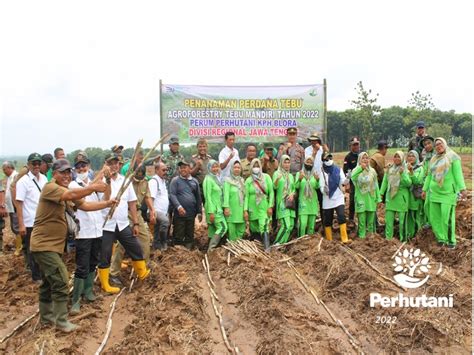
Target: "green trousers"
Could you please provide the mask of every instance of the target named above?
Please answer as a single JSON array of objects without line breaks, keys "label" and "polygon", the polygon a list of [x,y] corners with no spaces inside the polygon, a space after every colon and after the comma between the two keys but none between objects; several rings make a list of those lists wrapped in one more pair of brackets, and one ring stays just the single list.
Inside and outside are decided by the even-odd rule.
[{"label": "green trousers", "polygon": [[269,225],[270,219],[268,218],[260,218],[262,219],[255,220],[251,220],[249,223],[250,231],[253,233],[257,233],[262,234],[269,231]]},{"label": "green trousers", "polygon": [[399,235],[401,241],[406,241],[407,236],[406,227],[406,212],[401,212],[386,210],[385,215],[385,233],[386,239],[392,239],[393,237],[394,223],[395,219],[395,215],[398,214],[399,220]]},{"label": "green trousers", "polygon": [[238,240],[242,238],[245,232],[245,223],[231,223],[227,222],[228,230],[228,238],[231,242],[232,241]]},{"label": "green trousers", "polygon": [[294,218],[289,216],[279,219],[280,225],[275,241],[275,243],[278,243],[283,244],[287,242],[290,236],[294,226]]},{"label": "green trousers", "polygon": [[209,238],[211,238],[217,235],[218,235],[222,238],[227,231],[227,224],[225,219],[216,217],[213,224],[208,222],[208,234]]},{"label": "green trousers", "polygon": [[367,232],[371,233],[375,233],[375,220],[376,212],[374,211],[365,211],[367,212],[363,212],[357,213],[358,223],[358,234],[359,238],[363,238],[362,239],[366,237]]},{"label": "green trousers", "polygon": [[429,202],[428,191],[427,194],[425,202],[424,200],[423,210],[422,221],[423,225],[430,225],[430,219],[429,221],[430,216],[429,209]]},{"label": "green trousers", "polygon": [[456,245],[455,224],[455,206],[447,204],[438,203],[434,202],[430,202],[429,211],[429,219],[431,223],[432,229],[438,242],[443,243],[450,245]]},{"label": "green trousers", "polygon": [[41,274],[42,283],[39,288],[39,301],[44,303],[59,302],[67,302],[69,293],[68,284],[68,272],[63,262],[60,253],[54,252],[40,251],[42,252],[32,252],[32,256],[39,266]]},{"label": "green trousers", "polygon": [[301,215],[301,213],[298,217],[299,223],[299,234],[298,236],[300,237],[307,234],[310,235],[314,234],[315,223],[316,219],[316,215]]},{"label": "green trousers", "polygon": [[407,235],[409,239],[415,237],[416,233],[421,229],[422,225],[423,206],[420,206],[420,209],[416,210],[409,210],[407,213],[407,222],[406,220],[407,228]]}]

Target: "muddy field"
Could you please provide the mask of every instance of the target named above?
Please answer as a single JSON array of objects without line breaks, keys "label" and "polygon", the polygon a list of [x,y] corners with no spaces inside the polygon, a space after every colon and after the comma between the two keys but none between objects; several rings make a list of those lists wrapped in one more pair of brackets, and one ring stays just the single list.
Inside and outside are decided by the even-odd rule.
[{"label": "muddy field", "polygon": [[[347,247],[340,244],[337,229],[333,242],[327,241],[317,234],[265,254],[258,243],[220,248],[209,255],[208,268],[204,258],[206,240],[202,229],[199,238],[200,248],[191,252],[179,246],[170,248],[167,252],[152,257],[152,275],[143,282],[134,284],[130,292],[130,267],[123,268],[122,277],[127,287],[116,302],[109,338],[103,350],[104,354],[211,353],[275,354],[410,353],[417,354],[438,353],[471,354],[471,283],[472,201],[471,197],[458,205],[457,216],[458,247],[454,250],[438,247],[434,241],[431,231],[422,231],[407,248],[421,249],[430,260],[430,280],[419,289],[404,290],[394,282],[393,254],[402,246],[398,240],[387,241],[377,234],[365,240],[356,239],[351,231],[354,242]],[[73,334],[67,335],[39,326],[37,315],[0,345],[0,352],[11,354],[94,354],[105,336],[108,317],[116,295],[104,295],[96,283],[96,293],[102,295],[97,302],[83,305],[81,314],[72,318],[82,328]],[[37,305],[37,289],[24,270],[22,258],[13,256],[13,242],[7,226],[6,251],[0,258],[0,340],[26,318],[35,313]],[[369,295],[375,292],[392,297],[402,293],[407,296],[446,296],[453,294],[454,308],[370,308]],[[73,254],[64,257],[70,271],[74,271]]]}]

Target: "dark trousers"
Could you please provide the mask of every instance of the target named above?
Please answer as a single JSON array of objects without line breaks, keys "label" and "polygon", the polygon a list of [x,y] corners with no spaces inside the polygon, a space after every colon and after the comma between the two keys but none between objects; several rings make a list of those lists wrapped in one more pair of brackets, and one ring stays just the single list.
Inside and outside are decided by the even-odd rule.
[{"label": "dark trousers", "polygon": [[344,205],[340,205],[335,208],[328,209],[324,209],[323,212],[324,217],[323,218],[324,226],[327,227],[331,226],[333,221],[334,211],[336,211],[337,217],[337,218],[339,225],[342,224],[346,223],[345,212],[345,207]]},{"label": "dark trousers", "polygon": [[349,220],[353,220],[355,215],[355,187],[352,181],[350,181],[350,192],[349,211]]},{"label": "dark trousers", "polygon": [[86,279],[89,273],[94,272],[100,260],[100,256],[102,240],[101,238],[90,238],[86,239],[75,239],[76,251],[76,268],[74,276],[80,279]]},{"label": "dark trousers", "polygon": [[40,265],[41,271],[41,277],[42,283],[39,288],[39,302],[50,303],[53,301],[58,302],[67,302],[69,293],[68,284],[68,273],[66,267],[62,261],[61,254],[54,252],[32,252],[32,258]]},{"label": "dark trousers", "polygon": [[[321,191],[319,190],[321,189],[318,189],[316,190],[319,204],[319,211],[323,211],[322,204],[323,200],[323,196]],[[322,223],[324,223],[324,213],[320,212],[320,216],[321,216]]]},{"label": "dark trousers", "polygon": [[33,281],[37,281],[41,280],[40,267],[33,257],[30,250],[30,242],[31,236],[33,229],[33,227],[27,227],[26,230],[26,234],[22,239],[22,249],[25,260],[26,265],[30,270],[32,274],[32,277]]},{"label": "dark trousers", "polygon": [[189,217],[179,217],[175,215],[173,219],[173,226],[174,230],[173,234],[175,243],[184,245],[188,246],[192,246],[194,242],[194,234],[195,216]]},{"label": "dark trousers", "polygon": [[157,211],[155,215],[156,217],[156,224],[154,225],[153,236],[153,245],[152,245],[154,250],[158,249],[162,246],[168,242],[169,223],[169,219],[168,215],[162,212]]},{"label": "dark trousers", "polygon": [[12,233],[16,235],[19,234],[19,227],[18,218],[16,213],[9,213],[10,219],[10,225]]},{"label": "dark trousers", "polygon": [[104,229],[103,233],[99,268],[109,268],[112,255],[113,244],[117,239],[124,248],[126,253],[130,256],[133,261],[144,260],[143,253],[140,245],[137,238],[132,235],[132,231],[129,226],[128,226],[121,231],[120,232],[117,226],[114,232],[106,231]]}]

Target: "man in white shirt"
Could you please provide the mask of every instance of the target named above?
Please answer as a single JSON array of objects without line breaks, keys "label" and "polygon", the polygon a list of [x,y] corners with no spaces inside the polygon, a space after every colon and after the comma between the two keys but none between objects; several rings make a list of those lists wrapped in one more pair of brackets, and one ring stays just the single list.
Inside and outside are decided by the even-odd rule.
[{"label": "man in white shirt", "polygon": [[156,223],[154,227],[153,246],[154,250],[158,249],[162,251],[167,250],[168,236],[168,232],[170,223],[168,214],[169,204],[169,197],[165,179],[167,172],[167,165],[161,162],[155,163],[155,174],[148,182],[151,198],[152,198],[156,216]]},{"label": "man in white shirt", "polygon": [[9,161],[5,161],[2,165],[2,169],[7,178],[6,180],[5,193],[5,207],[10,219],[10,226],[12,233],[16,236],[15,241],[15,245],[16,249],[14,255],[18,257],[21,253],[22,245],[22,239],[19,233],[18,218],[13,203],[11,187],[13,181],[18,174],[13,163]]},{"label": "man in white shirt", "polygon": [[30,239],[34,224],[36,212],[38,206],[41,190],[47,182],[47,178],[39,172],[42,159],[41,155],[37,153],[31,153],[28,158],[28,173],[19,179],[16,185],[16,194],[17,212],[19,228],[19,233],[23,239],[23,253],[25,260],[25,265],[31,270],[33,281],[37,282],[41,282],[41,277],[38,264],[34,260],[30,252]]},{"label": "man in white shirt", "polygon": [[[142,249],[136,237],[139,235],[139,227],[136,204],[137,198],[134,189],[129,183],[118,203],[112,216],[108,218],[103,228],[102,245],[100,258],[100,262],[98,268],[99,277],[103,290],[108,293],[117,293],[121,290],[119,288],[110,286],[109,279],[113,243],[118,240],[132,260],[133,267],[139,279],[142,280],[148,276],[150,272],[146,265],[144,258]],[[119,156],[112,152],[106,159],[106,163],[110,171],[110,177],[105,177],[106,183],[110,186],[104,194],[103,199],[108,200],[111,198],[116,199],[120,189],[128,183],[124,183],[125,177],[119,174]],[[110,209],[104,209],[103,212],[104,217],[108,215]],[[130,212],[133,229],[130,228],[130,223],[128,214]]]},{"label": "man in white shirt", "polygon": [[[99,262],[101,248],[102,226],[104,219],[101,210],[91,211],[85,211],[78,209],[75,215],[80,220],[80,230],[75,239],[75,243],[76,251],[75,256],[76,268],[74,274],[74,282],[72,304],[69,314],[78,314],[80,310],[80,301],[83,295],[88,302],[95,301],[96,298],[93,292],[93,287],[96,268]],[[75,180],[71,181],[69,185],[69,189],[74,189],[85,188],[93,182],[90,179],[90,166],[89,161],[85,156],[78,154],[74,161],[74,167],[76,175]],[[88,202],[100,202],[99,194],[95,192],[83,198]]]},{"label": "man in white shirt", "polygon": [[230,177],[231,169],[236,161],[240,161],[239,152],[234,146],[235,142],[235,134],[232,132],[227,132],[225,135],[225,141],[226,145],[221,151],[219,155],[219,162],[221,170],[221,176],[222,182],[226,177]]}]

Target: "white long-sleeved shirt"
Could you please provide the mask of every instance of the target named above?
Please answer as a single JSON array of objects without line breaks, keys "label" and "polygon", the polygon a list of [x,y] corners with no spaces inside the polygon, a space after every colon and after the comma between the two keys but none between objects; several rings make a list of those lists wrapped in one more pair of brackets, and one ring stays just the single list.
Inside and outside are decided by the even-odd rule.
[{"label": "white long-sleeved shirt", "polygon": [[[118,204],[115,209],[113,216],[108,220],[103,230],[106,231],[114,232],[117,226],[120,232],[127,227],[130,223],[128,217],[128,202],[132,202],[137,200],[137,198],[134,190],[132,184],[130,184],[122,195],[120,200]],[[125,177],[119,174],[115,180],[111,178],[111,199],[116,198],[119,191],[125,178]],[[104,218],[109,212],[110,208],[102,209]],[[99,197],[102,198],[102,193]]]},{"label": "white long-sleeved shirt", "polygon": [[[80,230],[78,236],[76,236],[76,239],[89,239],[98,238],[102,236],[102,228],[104,217],[100,210],[94,211],[87,211],[77,210],[76,215],[80,222]],[[82,181],[78,178],[69,184],[69,189],[80,188],[84,188],[90,184],[90,180],[86,183]],[[96,202],[100,201],[99,195],[95,192],[84,198],[86,202]]]}]

